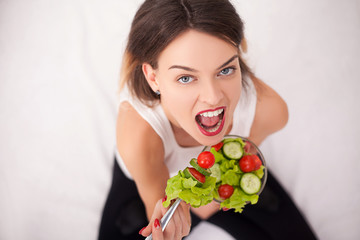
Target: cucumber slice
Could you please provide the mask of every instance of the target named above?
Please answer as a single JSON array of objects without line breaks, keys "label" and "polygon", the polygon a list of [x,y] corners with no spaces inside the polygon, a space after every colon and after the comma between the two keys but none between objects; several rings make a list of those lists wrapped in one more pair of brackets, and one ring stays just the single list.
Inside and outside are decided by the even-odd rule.
[{"label": "cucumber slice", "polygon": [[191,174],[188,169],[188,167],[186,167],[183,172],[185,178],[194,178],[192,179],[196,180]]},{"label": "cucumber slice", "polygon": [[197,164],[197,161],[194,157],[190,162],[190,163],[197,171],[206,176],[210,176],[211,175],[211,171],[209,169],[205,169],[201,167]]},{"label": "cucumber slice", "polygon": [[[188,178],[190,178],[196,181],[197,181],[197,182],[196,186],[201,187],[203,184],[203,182],[202,182],[198,179],[190,172],[188,166],[183,172],[185,177]],[[203,176],[204,178],[204,183],[205,181],[205,176]],[[195,169],[191,169],[196,171],[198,170]]]},{"label": "cucumber slice", "polygon": [[220,165],[218,163],[214,163],[214,165],[210,168],[211,174],[211,176],[216,178],[216,182],[220,182],[221,180],[221,174]]},{"label": "cucumber slice", "polygon": [[240,186],[241,188],[245,193],[250,195],[259,192],[259,191],[261,187],[261,181],[259,177],[255,174],[251,173],[244,173],[240,180]]},{"label": "cucumber slice", "polygon": [[243,149],[241,145],[238,141],[232,141],[230,142],[226,142],[223,146],[223,153],[227,158],[237,160],[241,158],[243,154]]}]

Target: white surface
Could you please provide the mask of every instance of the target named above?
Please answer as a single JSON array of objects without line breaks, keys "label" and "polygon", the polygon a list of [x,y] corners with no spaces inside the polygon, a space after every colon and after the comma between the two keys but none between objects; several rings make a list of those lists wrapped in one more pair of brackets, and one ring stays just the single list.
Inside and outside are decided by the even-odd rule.
[{"label": "white surface", "polygon": [[36,1],[0,1],[0,174],[0,240],[23,239],[96,239],[100,217],[111,179],[111,169],[113,162],[113,150],[115,138],[116,95],[122,44],[126,35],[121,27],[129,12],[117,1],[55,1],[40,0]]},{"label": "white surface", "polygon": [[360,190],[360,154],[359,141],[360,129],[359,125],[360,119],[360,46],[360,1],[333,1],[325,0],[309,1],[263,1],[257,0],[249,1],[241,0],[239,6],[240,15],[245,18],[247,36],[249,40],[249,56],[251,64],[261,78],[276,89],[288,104],[290,115],[288,126],[282,131],[269,138],[261,147],[270,167],[303,212],[320,239],[360,239]]},{"label": "white surface", "polygon": [[234,238],[221,228],[216,225],[213,224],[205,221],[202,221],[195,227],[191,230],[191,234],[187,237],[186,236],[185,240],[196,240],[203,239],[210,240],[214,239],[220,240],[218,239],[225,240],[235,240],[235,238]]},{"label": "white surface", "polygon": [[[89,1],[4,1],[0,2],[0,215],[0,239],[96,239],[101,212],[110,183],[115,135],[116,91],[121,54],[131,19],[140,1]],[[261,147],[272,170],[292,196],[321,239],[360,239],[360,210],[358,204],[360,200],[360,156],[358,144],[360,110],[358,106],[360,85],[360,3],[356,0],[283,1],[237,0],[236,4],[246,24],[246,32],[249,43],[249,60],[259,77],[276,89],[289,105],[290,119],[287,127],[267,140]]]}]

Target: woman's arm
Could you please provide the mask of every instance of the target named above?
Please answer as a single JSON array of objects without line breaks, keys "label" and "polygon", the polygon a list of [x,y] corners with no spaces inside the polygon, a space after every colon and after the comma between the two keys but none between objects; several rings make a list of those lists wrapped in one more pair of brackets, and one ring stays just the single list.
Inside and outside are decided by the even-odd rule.
[{"label": "woman's arm", "polygon": [[136,111],[129,103],[125,102],[120,105],[117,122],[117,148],[120,154],[135,182],[141,198],[145,206],[148,219],[150,220],[157,201],[165,196],[165,191],[167,180],[169,177],[169,173],[164,161],[164,147],[161,139],[152,128]]},{"label": "woman's arm", "polygon": [[152,128],[136,111],[129,103],[125,102],[120,105],[117,123],[117,148],[136,184],[138,191],[146,209],[146,212],[149,224],[139,233],[144,236],[148,236],[152,231],[153,235],[153,239],[180,239],[189,234],[191,222],[189,206],[182,202],[175,212],[163,234],[159,225],[159,221],[166,211],[162,205],[161,199],[164,197],[167,180],[169,177],[169,173],[164,161],[164,150],[163,143],[161,139]]}]

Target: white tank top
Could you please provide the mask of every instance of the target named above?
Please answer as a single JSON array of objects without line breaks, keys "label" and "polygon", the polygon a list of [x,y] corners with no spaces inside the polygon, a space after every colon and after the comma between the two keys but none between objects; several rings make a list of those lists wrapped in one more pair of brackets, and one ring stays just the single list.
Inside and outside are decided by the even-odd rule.
[{"label": "white tank top", "polygon": [[[146,120],[163,141],[164,145],[164,161],[169,171],[170,177],[171,177],[177,174],[179,170],[182,170],[189,166],[189,161],[193,158],[197,157],[204,147],[205,146],[189,147],[182,147],[178,145],[169,122],[160,104],[159,104],[152,108],[148,107],[140,102],[138,99],[132,97],[127,88],[125,87],[121,92],[119,96],[119,105],[124,101],[128,101],[144,120]],[[246,92],[243,90],[241,94],[240,99],[235,109],[232,128],[229,134],[232,135],[239,135],[245,137],[249,136],[251,127],[254,119],[257,99],[255,87],[252,81],[248,81],[249,86]],[[125,165],[125,164],[117,150],[116,151],[116,157],[120,167],[126,176],[130,179],[132,178]]]}]

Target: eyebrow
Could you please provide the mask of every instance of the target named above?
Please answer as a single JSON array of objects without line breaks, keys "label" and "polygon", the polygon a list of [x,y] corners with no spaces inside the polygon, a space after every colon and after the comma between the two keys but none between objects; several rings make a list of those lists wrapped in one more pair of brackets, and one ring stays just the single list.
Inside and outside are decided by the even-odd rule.
[{"label": "eyebrow", "polygon": [[224,67],[228,65],[230,63],[235,59],[239,57],[239,55],[237,54],[233,56],[227,61],[219,67],[216,69],[219,70]]},{"label": "eyebrow", "polygon": [[[178,65],[171,65],[173,66],[169,67],[169,71],[171,69],[181,69],[192,72],[198,72],[197,70],[189,67]],[[235,59],[239,57],[239,55],[237,54],[233,56],[223,64],[216,69],[219,70],[224,67],[230,63]]]}]

